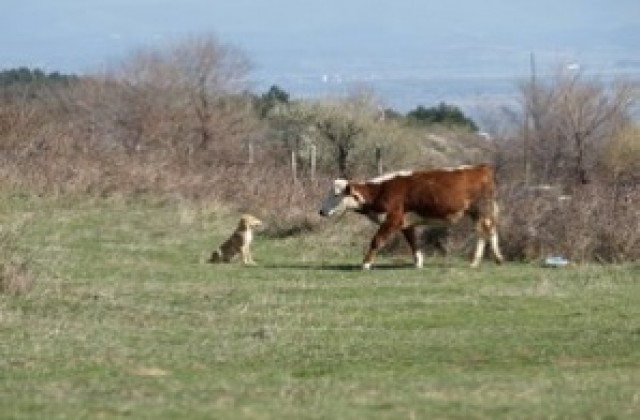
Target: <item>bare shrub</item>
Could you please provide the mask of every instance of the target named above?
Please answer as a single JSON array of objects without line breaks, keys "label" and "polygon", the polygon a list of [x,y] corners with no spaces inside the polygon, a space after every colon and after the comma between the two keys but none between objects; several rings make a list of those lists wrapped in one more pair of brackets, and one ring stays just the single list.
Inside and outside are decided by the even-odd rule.
[{"label": "bare shrub", "polygon": [[603,162],[605,166],[611,174],[613,181],[616,185],[625,185],[636,184],[640,182],[640,126],[629,126],[620,131],[606,146],[604,153]]},{"label": "bare shrub", "polygon": [[188,160],[203,159],[215,162],[227,158],[226,152],[234,148],[254,130],[258,118],[252,115],[251,99],[242,95],[246,82],[246,74],[250,66],[248,60],[240,51],[221,43],[213,36],[189,37],[164,49],[144,49],[136,52],[126,59],[118,70],[107,76],[108,80],[115,80],[121,87],[122,94],[121,107],[130,110],[122,114],[124,125],[129,134],[122,139],[125,145],[134,138],[134,150],[163,147],[174,155]]},{"label": "bare shrub", "polygon": [[559,181],[585,184],[595,179],[595,173],[601,165],[603,152],[608,142],[631,121],[630,112],[633,101],[633,86],[628,83],[616,83],[609,87],[597,80],[588,80],[580,73],[573,74],[561,71],[547,81],[532,81],[522,85],[523,116],[522,131],[520,138],[527,181],[547,183]]},{"label": "bare shrub", "polygon": [[563,255],[575,261],[584,261],[595,260],[603,262],[617,262],[630,261],[640,258],[640,212],[637,206],[640,195],[640,189],[636,187],[628,188],[624,194],[613,195],[613,190],[604,184],[573,189],[569,197],[554,189],[541,192],[522,187],[504,187],[501,195],[502,211],[500,229],[503,251],[508,259],[525,260],[536,260],[551,255]]}]

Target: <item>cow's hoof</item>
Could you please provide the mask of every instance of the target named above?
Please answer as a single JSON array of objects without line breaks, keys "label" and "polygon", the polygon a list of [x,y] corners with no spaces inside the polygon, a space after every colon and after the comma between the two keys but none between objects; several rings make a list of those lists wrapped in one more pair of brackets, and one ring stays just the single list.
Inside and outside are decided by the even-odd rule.
[{"label": "cow's hoof", "polygon": [[419,269],[423,268],[424,262],[424,258],[421,252],[416,252],[415,256],[414,254],[415,260],[415,266],[418,270]]},{"label": "cow's hoof", "polygon": [[370,263],[363,263],[362,268],[362,270],[366,271],[371,269],[372,264]]}]

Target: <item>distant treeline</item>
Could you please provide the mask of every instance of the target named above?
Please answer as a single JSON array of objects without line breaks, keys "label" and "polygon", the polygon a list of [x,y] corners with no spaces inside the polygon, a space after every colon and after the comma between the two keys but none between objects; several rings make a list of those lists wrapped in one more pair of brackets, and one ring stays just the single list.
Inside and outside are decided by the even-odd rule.
[{"label": "distant treeline", "polygon": [[19,68],[11,69],[0,71],[0,87],[9,87],[15,85],[38,83],[69,83],[78,80],[78,76],[72,75],[62,74],[58,72],[47,73],[38,68],[32,69],[25,67],[21,67]]}]

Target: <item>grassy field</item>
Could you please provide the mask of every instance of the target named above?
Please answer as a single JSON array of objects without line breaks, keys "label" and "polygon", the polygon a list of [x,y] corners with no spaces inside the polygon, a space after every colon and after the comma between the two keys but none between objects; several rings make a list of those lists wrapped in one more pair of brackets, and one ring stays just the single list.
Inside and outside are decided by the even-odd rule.
[{"label": "grassy field", "polygon": [[381,257],[379,268],[363,273],[358,268],[366,239],[338,233],[357,219],[342,219],[324,231],[280,240],[258,235],[253,252],[259,267],[203,264],[204,256],[231,231],[237,216],[216,206],[166,199],[94,199],[46,198],[2,192],[0,202],[0,223],[4,248],[1,259],[26,261],[34,282],[29,293],[0,293],[0,418],[356,418],[637,418],[640,414],[640,270],[638,266],[576,266],[558,270],[514,263],[499,267],[488,261],[474,272],[463,260],[431,258],[422,271],[410,267],[410,257]]}]

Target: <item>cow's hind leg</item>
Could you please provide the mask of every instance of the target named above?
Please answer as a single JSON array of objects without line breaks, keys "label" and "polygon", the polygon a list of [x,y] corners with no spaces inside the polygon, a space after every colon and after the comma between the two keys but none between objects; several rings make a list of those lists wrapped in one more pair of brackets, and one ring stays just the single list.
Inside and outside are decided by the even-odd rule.
[{"label": "cow's hind leg", "polygon": [[402,231],[402,232],[410,247],[412,254],[414,258],[416,268],[422,268],[423,266],[424,258],[422,253],[418,246],[418,241],[417,237],[416,228],[412,226],[405,228]]},{"label": "cow's hind leg", "polygon": [[495,259],[498,264],[500,264],[504,261],[504,257],[501,253],[498,242],[498,237],[497,230],[494,226],[491,232],[490,237],[490,242],[492,251]]},{"label": "cow's hind leg", "polygon": [[474,255],[471,265],[472,268],[475,268],[479,266],[484,254],[484,250],[486,246],[486,239],[482,236],[479,234],[477,239],[476,248]]},{"label": "cow's hind leg", "polygon": [[497,263],[500,264],[504,261],[504,257],[503,257],[499,247],[499,243],[497,229],[497,224],[499,209],[496,201],[491,200],[491,204],[490,213],[491,217],[489,218],[490,222],[489,234],[490,242],[491,247],[493,255]]},{"label": "cow's hind leg", "polygon": [[482,260],[487,241],[489,241],[494,257],[497,263],[502,263],[504,259],[499,249],[497,229],[493,218],[481,218],[477,221],[476,226],[477,234],[478,238],[475,252],[471,267],[478,267]]}]

